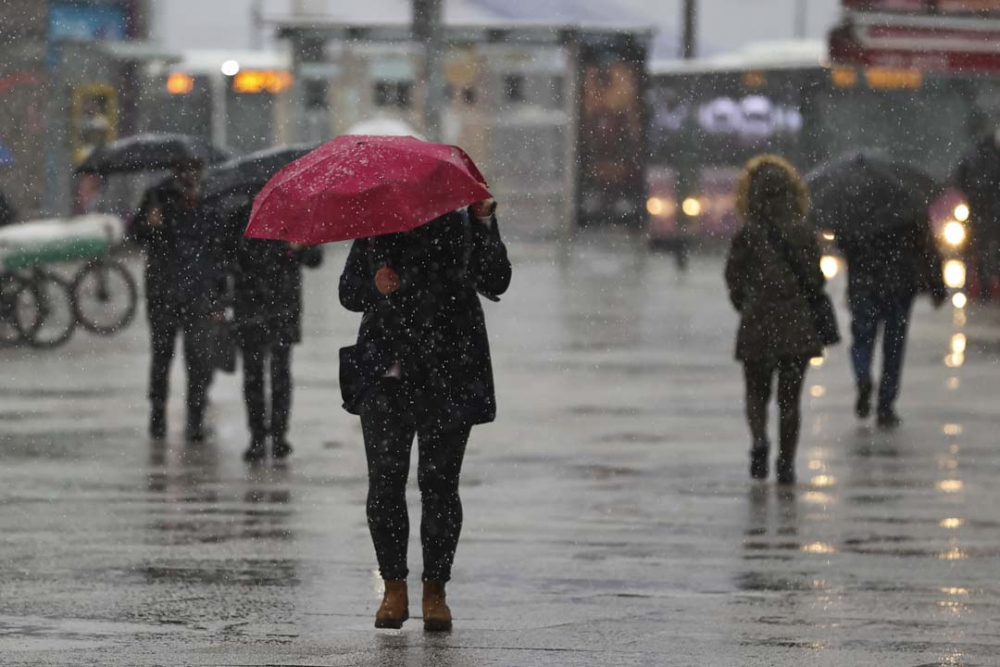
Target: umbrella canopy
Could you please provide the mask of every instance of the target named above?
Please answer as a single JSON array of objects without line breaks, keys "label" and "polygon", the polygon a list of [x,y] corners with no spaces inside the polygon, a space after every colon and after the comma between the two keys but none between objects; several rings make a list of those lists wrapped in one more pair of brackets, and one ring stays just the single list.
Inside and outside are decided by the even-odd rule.
[{"label": "umbrella canopy", "polygon": [[98,148],[92,152],[76,170],[76,173],[93,173],[105,175],[109,174],[148,171],[172,168],[186,162],[196,161],[205,164],[215,164],[228,158],[227,154],[216,148],[207,140],[197,137],[181,134],[161,134],[151,133],[135,135],[123,138]]},{"label": "umbrella canopy", "polygon": [[312,245],[375,236],[414,229],[446,213],[491,196],[485,186],[485,180],[469,156],[459,147],[427,142],[409,137],[361,136],[342,136],[329,142],[279,171],[257,195],[245,235],[252,238],[276,239]]},{"label": "umbrella canopy", "polygon": [[316,145],[297,145],[264,150],[230,160],[212,167],[206,173],[202,185],[203,199],[210,200],[223,197],[230,194],[240,194],[255,195],[281,168],[315,150]]},{"label": "umbrella canopy", "polygon": [[851,153],[823,165],[808,174],[807,179],[811,197],[811,219],[818,228],[835,232],[840,238],[869,238],[894,229],[918,224],[925,216],[930,199],[939,187],[931,177],[915,167],[880,156],[866,153]]}]

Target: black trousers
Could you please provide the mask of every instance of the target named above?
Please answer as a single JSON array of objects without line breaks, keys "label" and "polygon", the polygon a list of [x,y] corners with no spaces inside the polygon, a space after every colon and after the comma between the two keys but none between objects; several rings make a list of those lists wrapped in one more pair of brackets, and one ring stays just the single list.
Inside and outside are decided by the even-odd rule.
[{"label": "black trousers", "polygon": [[188,426],[200,427],[203,422],[208,388],[212,374],[212,367],[206,351],[208,343],[208,321],[202,317],[165,312],[161,309],[151,308],[149,321],[151,341],[151,356],[149,398],[155,408],[164,408],[169,396],[169,378],[178,334],[182,335],[184,360],[187,377],[187,394]]},{"label": "black trousers", "polygon": [[[253,438],[258,439],[265,437],[269,432],[276,441],[283,440],[287,434],[290,417],[292,394],[291,359],[291,345],[278,343],[256,342],[244,342],[241,346],[244,364],[243,387],[249,429]],[[265,366],[269,366],[270,384],[270,411],[265,389]]]},{"label": "black trousers", "polygon": [[772,394],[775,375],[778,380],[777,396],[779,411],[779,438],[780,446],[779,457],[788,461],[794,460],[801,424],[800,402],[804,380],[809,361],[808,357],[790,356],[772,360],[750,360],[743,362],[746,387],[746,415],[753,439],[753,447],[767,447],[769,442],[767,433],[768,409]]},{"label": "black trousers", "polygon": [[409,471],[411,447],[416,434],[418,440],[418,483],[422,502],[421,537],[423,557],[423,579],[449,581],[462,525],[463,514],[459,491],[459,480],[466,446],[471,430],[471,424],[444,425],[435,420],[426,419],[410,401],[406,383],[395,379],[383,379],[366,401],[361,418],[368,465],[369,487],[367,503],[367,517],[382,577],[386,580],[402,580],[408,576],[407,555],[409,536],[409,520],[405,495]]}]

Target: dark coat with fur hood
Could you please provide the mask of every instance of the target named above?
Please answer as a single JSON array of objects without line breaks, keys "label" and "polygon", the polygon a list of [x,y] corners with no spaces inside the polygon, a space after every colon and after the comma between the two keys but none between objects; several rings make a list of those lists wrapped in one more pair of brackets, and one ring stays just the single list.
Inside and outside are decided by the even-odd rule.
[{"label": "dark coat with fur hood", "polygon": [[[736,345],[736,358],[741,361],[772,361],[782,357],[812,357],[822,354],[823,347],[817,334],[809,302],[790,263],[795,262],[807,280],[809,290],[823,290],[825,278],[820,268],[820,252],[815,234],[802,222],[808,205],[805,186],[795,171],[783,161],[759,159],[750,164],[741,181],[738,212],[745,222],[731,243],[726,265],[725,276],[731,302],[741,315]],[[750,186],[756,170],[766,168],[786,171],[784,179],[778,178],[779,188],[762,193]],[[784,243],[774,243],[777,238],[783,239]]]}]

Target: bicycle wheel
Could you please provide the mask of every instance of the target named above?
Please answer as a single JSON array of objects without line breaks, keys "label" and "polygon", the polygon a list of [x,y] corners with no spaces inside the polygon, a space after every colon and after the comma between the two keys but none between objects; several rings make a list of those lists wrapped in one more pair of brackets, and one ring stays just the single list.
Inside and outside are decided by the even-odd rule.
[{"label": "bicycle wheel", "polygon": [[99,335],[111,335],[128,325],[136,313],[138,297],[138,290],[134,279],[126,267],[118,262],[98,261],[84,266],[76,275],[72,284],[73,311],[80,325],[86,330]]},{"label": "bicycle wheel", "polygon": [[0,278],[0,346],[6,346],[15,345],[21,342],[28,336],[33,335],[41,324],[41,318],[37,300],[23,279],[13,274],[2,274]]},{"label": "bicycle wheel", "polygon": [[43,349],[54,348],[66,342],[72,335],[77,325],[77,321],[74,311],[70,284],[58,276],[38,270],[21,291],[19,301],[28,293],[32,294],[37,302],[40,315],[40,323],[34,333],[25,332],[25,340],[33,347]]}]

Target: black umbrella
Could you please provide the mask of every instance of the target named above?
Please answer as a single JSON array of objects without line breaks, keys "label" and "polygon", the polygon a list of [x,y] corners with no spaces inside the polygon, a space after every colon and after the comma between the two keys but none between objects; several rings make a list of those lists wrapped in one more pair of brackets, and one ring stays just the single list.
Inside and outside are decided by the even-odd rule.
[{"label": "black umbrella", "polygon": [[819,167],[808,174],[807,179],[810,190],[812,222],[819,228],[832,231],[842,239],[853,238],[869,238],[895,229],[919,224],[926,214],[926,208],[939,187],[934,179],[917,168],[879,155],[856,152],[838,158]]},{"label": "black umbrella", "polygon": [[205,164],[214,164],[227,159],[228,155],[215,147],[207,140],[197,137],[181,134],[162,134],[151,133],[129,136],[95,149],[77,169],[75,173],[94,173],[102,175],[168,169],[187,162],[196,161]]},{"label": "black umbrella", "polygon": [[203,184],[203,200],[216,200],[223,199],[230,195],[246,195],[253,196],[282,168],[291,162],[300,158],[315,149],[316,145],[297,145],[264,150],[227,161],[213,167],[206,172]]}]

